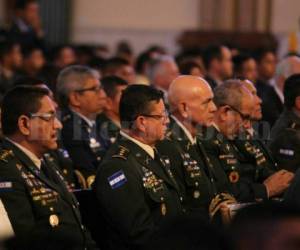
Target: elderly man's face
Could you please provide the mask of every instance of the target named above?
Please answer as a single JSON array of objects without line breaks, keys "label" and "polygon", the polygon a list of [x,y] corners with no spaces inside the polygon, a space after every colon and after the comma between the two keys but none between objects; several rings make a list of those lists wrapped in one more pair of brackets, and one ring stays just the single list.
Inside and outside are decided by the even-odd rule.
[{"label": "elderly man's face", "polygon": [[226,126],[225,128],[227,130],[222,132],[225,132],[227,137],[231,137],[232,138],[236,136],[241,130],[246,129],[250,129],[251,127],[251,117],[253,106],[253,97],[249,92],[243,94],[241,102],[241,106],[239,109],[235,107],[229,105],[225,105],[223,108],[222,106],[223,112],[226,112],[226,118],[225,122]]},{"label": "elderly man's face", "polygon": [[193,123],[196,125],[210,126],[212,124],[216,107],[214,103],[213,102],[213,94],[211,89],[208,85],[204,85],[202,86],[194,89],[194,96],[189,99],[185,101],[187,102],[183,105],[186,105],[187,118]]},{"label": "elderly man's face", "polygon": [[249,91],[252,94],[253,98],[253,102],[251,118],[254,120],[260,120],[262,117],[262,111],[261,107],[262,101],[258,95],[257,96],[257,91],[255,87],[252,82],[246,80],[245,82],[244,80],[244,85]]}]

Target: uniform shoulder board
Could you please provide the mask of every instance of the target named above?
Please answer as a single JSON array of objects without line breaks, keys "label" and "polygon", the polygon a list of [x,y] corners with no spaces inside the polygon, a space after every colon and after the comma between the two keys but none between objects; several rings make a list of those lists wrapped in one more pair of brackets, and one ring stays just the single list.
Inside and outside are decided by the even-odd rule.
[{"label": "uniform shoulder board", "polygon": [[0,161],[5,162],[7,163],[10,159],[14,157],[13,151],[11,150],[4,150],[4,149],[0,151]]},{"label": "uniform shoulder board", "polygon": [[123,146],[119,145],[117,150],[115,154],[111,156],[113,157],[111,158],[120,158],[126,160],[127,160],[128,156],[130,151],[126,148]]}]

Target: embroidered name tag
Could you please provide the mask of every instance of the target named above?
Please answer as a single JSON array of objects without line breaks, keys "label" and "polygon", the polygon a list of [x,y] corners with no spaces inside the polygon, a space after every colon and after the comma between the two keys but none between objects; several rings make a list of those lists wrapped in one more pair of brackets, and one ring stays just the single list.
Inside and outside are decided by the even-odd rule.
[{"label": "embroidered name tag", "polygon": [[12,182],[0,182],[0,191],[7,191],[12,189]]},{"label": "embroidered name tag", "polygon": [[110,185],[113,188],[111,189],[115,189],[121,186],[127,182],[126,176],[125,175],[123,171],[121,170],[117,172],[112,175],[113,176],[108,177],[108,181]]},{"label": "embroidered name tag", "polygon": [[285,149],[280,149],[279,153],[280,151],[280,155],[281,154],[289,156],[293,156],[294,155],[294,151],[293,150]]}]

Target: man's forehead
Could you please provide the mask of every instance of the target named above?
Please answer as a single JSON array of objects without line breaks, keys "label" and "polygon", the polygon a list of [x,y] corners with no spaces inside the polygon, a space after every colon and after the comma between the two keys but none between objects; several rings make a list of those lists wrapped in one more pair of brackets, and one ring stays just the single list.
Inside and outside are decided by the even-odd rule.
[{"label": "man's forehead", "polygon": [[43,111],[44,112],[55,112],[55,105],[53,100],[48,96],[45,96],[41,98],[40,103],[41,104],[39,110],[39,112]]}]

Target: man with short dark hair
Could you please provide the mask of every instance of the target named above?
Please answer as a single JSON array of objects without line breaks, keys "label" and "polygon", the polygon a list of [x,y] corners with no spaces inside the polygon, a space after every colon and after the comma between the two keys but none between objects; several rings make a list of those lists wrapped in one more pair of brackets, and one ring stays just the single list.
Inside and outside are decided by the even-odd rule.
[{"label": "man with short dark hair", "polygon": [[81,221],[77,200],[68,190],[61,172],[54,163],[43,155],[49,151],[57,149],[57,133],[61,128],[61,124],[56,117],[55,106],[46,89],[38,87],[18,86],[7,93],[3,100],[1,118],[3,133],[5,137],[0,154],[0,198],[7,213],[8,219],[7,225],[3,225],[11,228],[11,236],[15,236],[15,240],[10,242],[10,249],[40,249],[44,248],[53,249],[94,249],[93,244]]},{"label": "man with short dark hair", "polygon": [[109,76],[117,76],[123,79],[129,83],[130,84],[135,84],[136,82],[135,75],[135,71],[133,67],[130,63],[130,62],[125,59],[117,57],[114,57],[107,60],[104,65],[103,71],[103,75],[104,77]]},{"label": "man with short dark hair", "polygon": [[121,129],[120,136],[112,146],[98,169],[96,180],[94,186],[97,198],[102,214],[106,221],[108,249],[141,249],[145,245],[152,235],[161,225],[167,218],[178,215],[182,212],[182,206],[183,198],[182,193],[171,171],[169,159],[159,155],[154,147],[156,143],[164,138],[165,131],[167,127],[168,119],[163,101],[163,96],[162,92],[151,87],[143,85],[131,85],[123,92],[120,103],[120,111]]},{"label": "man with short dark hair", "polygon": [[18,71],[22,65],[22,56],[21,51],[20,44],[17,42],[6,40],[1,42],[0,43],[0,102],[6,91],[7,91],[13,87],[14,83],[18,76]]},{"label": "man with short dark hair", "polygon": [[300,118],[299,114],[300,110],[300,74],[294,74],[288,78],[285,82],[284,87],[284,92],[285,108],[283,112],[275,124],[271,131],[270,148],[274,155],[280,167],[294,172],[299,168],[300,162],[300,136]]},{"label": "man with short dark hair", "polygon": [[119,107],[120,100],[122,93],[122,91],[127,88],[128,84],[126,81],[119,77],[115,76],[108,76],[101,79],[101,81],[104,90],[107,96],[106,101],[106,105],[103,113],[102,113],[96,118],[99,123],[100,129],[100,135],[104,142],[106,149],[115,141],[120,130],[121,124],[120,126]]},{"label": "man with short dark hair", "polygon": [[203,61],[207,71],[207,74],[205,78],[207,80],[213,90],[216,86],[218,86],[225,80],[231,77],[232,77],[233,71],[233,67],[231,51],[226,46],[222,45],[217,45],[215,46],[209,46],[204,52],[203,57]]}]

